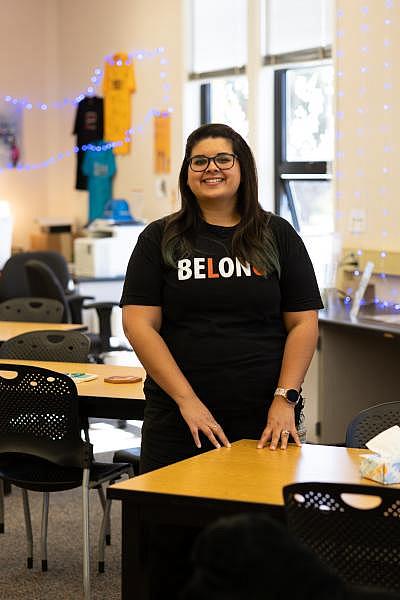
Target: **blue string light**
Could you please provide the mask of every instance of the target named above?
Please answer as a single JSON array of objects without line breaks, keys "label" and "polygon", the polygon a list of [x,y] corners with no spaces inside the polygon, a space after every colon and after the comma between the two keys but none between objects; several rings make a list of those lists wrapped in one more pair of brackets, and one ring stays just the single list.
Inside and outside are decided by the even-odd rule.
[{"label": "blue string light", "polygon": [[[87,95],[92,95],[96,93],[96,89],[101,83],[103,76],[103,71],[100,67],[96,67],[92,72],[90,79],[90,83],[87,88],[74,96],[65,98],[62,100],[51,102],[46,101],[36,102],[25,97],[19,98],[9,94],[0,94],[0,100],[6,103],[20,106],[22,108],[31,111],[35,109],[45,111],[52,109],[60,109],[70,105],[75,106]],[[132,64],[134,59],[141,61],[147,59],[152,59],[164,54],[165,50],[163,47],[158,47],[153,50],[138,50],[128,54],[128,59],[125,64]],[[105,56],[104,61],[111,65],[123,66],[121,60],[114,61],[112,56]],[[160,62],[163,66],[169,63],[167,59],[163,57]],[[164,68],[161,75],[163,78],[168,77]]]},{"label": "blue string light", "polygon": [[[142,122],[135,126],[125,131],[123,140],[106,143],[100,146],[89,144],[84,145],[80,148],[84,151],[90,150],[99,152],[106,151],[122,145],[126,142],[130,142],[135,135],[140,135],[144,132],[145,127],[154,116],[167,116],[173,113],[173,107],[169,106],[164,112],[154,108],[148,110]],[[67,150],[38,163],[31,164],[20,162],[15,167],[11,162],[7,163],[5,167],[0,167],[0,173],[7,170],[20,171],[33,171],[48,167],[79,152],[80,147],[75,145],[72,149]],[[170,100],[170,84],[165,81],[167,74],[165,68],[168,63],[168,59],[164,56],[165,51],[164,47],[159,47],[152,51],[138,51],[129,54],[127,64],[135,58],[139,60],[161,56],[160,63],[163,68],[160,74],[160,78],[164,80],[162,87],[163,92],[163,103],[168,104]],[[71,102],[64,98],[63,106],[70,104],[76,104],[86,96],[82,93]],[[95,68],[94,72],[98,86],[103,75],[103,71],[99,68]],[[122,61],[118,60],[114,61],[110,55],[104,58],[110,64],[115,64],[122,67]],[[7,102],[11,102],[16,105],[19,101],[9,96]],[[43,102],[40,106],[41,110],[47,110],[49,106]],[[27,105],[24,107],[31,111],[33,104],[29,109]],[[117,64],[121,61],[121,65]]]},{"label": "blue string light", "polygon": [[49,158],[39,163],[27,164],[21,162],[15,168],[10,161],[5,167],[0,168],[0,173],[7,170],[20,171],[32,171],[48,167],[57,163],[65,158],[69,157],[74,153],[78,153],[80,149],[84,151],[94,151],[98,152],[107,151],[122,145],[126,142],[132,141],[132,137],[136,135],[140,135],[145,131],[145,127],[154,116],[169,116],[174,111],[170,106],[167,110],[162,112],[155,109],[150,109],[146,114],[142,122],[126,131],[124,139],[99,145],[89,144],[85,144],[80,147],[76,145],[71,150],[67,150]]}]

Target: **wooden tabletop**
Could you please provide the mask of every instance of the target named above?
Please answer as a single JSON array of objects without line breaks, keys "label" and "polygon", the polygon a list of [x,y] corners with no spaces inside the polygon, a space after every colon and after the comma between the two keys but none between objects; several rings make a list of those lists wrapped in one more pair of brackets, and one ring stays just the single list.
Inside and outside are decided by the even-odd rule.
[{"label": "wooden tabletop", "polygon": [[220,448],[137,477],[115,484],[109,488],[111,497],[122,499],[134,493],[170,494],[182,497],[187,496],[217,500],[259,503],[278,506],[283,506],[282,488],[289,483],[312,481],[354,483],[375,486],[380,484],[360,477],[359,470],[359,455],[368,451],[341,447],[305,444],[300,448],[291,444],[286,451],[281,450],[257,449],[255,440],[242,440],[233,444],[231,448]]},{"label": "wooden tabletop", "polygon": [[88,328],[83,324],[57,323],[24,322],[4,321],[0,321],[0,342],[4,342],[11,338],[21,334],[41,330],[56,330],[67,331],[74,330],[83,331]]},{"label": "wooden tabletop", "polygon": [[[144,399],[143,389],[143,385],[145,377],[145,370],[141,367],[131,367],[106,364],[80,363],[57,362],[22,360],[0,359],[0,363],[15,364],[22,364],[42,367],[62,373],[88,373],[97,374],[98,378],[94,380],[78,383],[77,388],[79,396],[85,396],[109,398],[127,398]],[[137,383],[128,383],[118,384],[105,382],[104,378],[114,375],[132,375],[142,377],[142,381]]]}]

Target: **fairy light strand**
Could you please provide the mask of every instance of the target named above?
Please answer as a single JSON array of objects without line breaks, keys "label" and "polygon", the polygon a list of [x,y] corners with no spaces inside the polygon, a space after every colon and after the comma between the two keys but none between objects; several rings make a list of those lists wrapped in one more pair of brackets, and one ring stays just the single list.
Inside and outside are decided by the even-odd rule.
[{"label": "fairy light strand", "polygon": [[[76,105],[87,95],[95,94],[98,87],[101,84],[104,72],[102,68],[97,67],[92,70],[90,82],[86,88],[78,93],[60,100],[50,102],[49,100],[41,101],[34,101],[26,97],[17,97],[10,94],[0,94],[0,100],[7,104],[18,106],[28,111],[37,110],[45,112],[50,109],[61,109],[67,107]],[[133,60],[142,61],[148,59],[153,59],[163,54],[166,50],[162,47],[158,47],[152,50],[137,50],[128,54],[128,59],[125,64],[132,64]],[[115,61],[111,56],[105,56],[104,61],[111,65],[123,66],[123,61],[119,60]],[[159,63],[164,67],[168,62],[166,58],[162,58]],[[163,67],[162,74],[163,78],[168,77]]]},{"label": "fairy light strand", "polygon": [[[58,153],[40,162],[34,163],[25,163],[21,160],[15,167],[10,160],[4,167],[0,167],[0,173],[7,171],[34,171],[54,165],[62,160],[71,156],[80,150],[107,151],[131,141],[134,136],[142,135],[150,120],[155,116],[167,116],[173,113],[173,107],[168,105],[170,101],[170,93],[171,87],[167,80],[168,75],[167,70],[168,60],[165,55],[165,48],[159,47],[152,51],[139,51],[128,54],[128,59],[127,63],[130,65],[133,59],[142,60],[149,58],[160,57],[159,63],[161,67],[160,75],[161,87],[163,95],[162,100],[163,105],[169,107],[163,112],[156,108],[150,108],[145,115],[142,121],[124,132],[124,138],[120,140],[103,144],[98,146],[91,144],[82,145],[81,149],[77,144],[70,149]],[[120,66],[123,64],[121,60],[114,61],[113,56],[106,56],[104,60],[110,64]],[[73,99],[72,104],[76,105],[86,96],[82,94]],[[100,69],[95,69],[94,71],[98,77],[103,76],[103,71]],[[68,104],[67,99],[64,99],[64,107]],[[99,84],[100,80],[98,80],[97,85]]]}]

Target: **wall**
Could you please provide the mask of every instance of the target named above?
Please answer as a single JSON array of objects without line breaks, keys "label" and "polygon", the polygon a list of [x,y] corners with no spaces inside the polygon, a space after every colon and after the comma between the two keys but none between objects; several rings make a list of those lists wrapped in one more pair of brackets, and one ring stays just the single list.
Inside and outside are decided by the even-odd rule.
[{"label": "wall", "polygon": [[[392,0],[337,0],[335,65],[336,69],[336,99],[337,137],[336,158],[337,226],[342,235],[344,248],[373,249],[383,253],[399,251],[400,204],[398,200],[399,181],[396,160],[399,154],[400,120],[398,108],[400,97],[400,2]],[[378,270],[385,271],[384,259]]]},{"label": "wall", "polygon": [[[165,109],[160,71],[164,67],[171,90],[169,104],[172,108],[172,173],[165,178],[167,192],[165,197],[157,197],[153,168],[153,132],[152,119],[143,127],[143,132],[134,139],[131,154],[117,158],[117,174],[114,187],[114,197],[127,199],[136,215],[151,219],[171,211],[172,197],[176,196],[176,178],[182,154],[181,114],[182,110],[182,11],[181,0],[157,1],[150,6],[145,0],[121,0],[117,3],[101,0],[20,0],[16,3],[9,0],[2,0],[2,35],[0,39],[0,67],[2,74],[1,92],[20,97],[28,95],[38,101],[52,102],[76,95],[87,88],[95,67],[104,67],[104,57],[118,51],[153,50],[158,47],[165,47],[165,53],[157,58],[135,61],[137,92],[132,96],[133,126],[141,123],[150,108]],[[87,192],[74,190],[75,172],[75,156],[71,155],[46,168],[31,172],[18,171],[0,173],[0,198],[11,201],[15,220],[14,245],[27,247],[36,216],[65,217],[71,219],[77,227],[87,223]],[[25,112],[24,129],[24,161],[30,163],[39,162],[73,148],[75,141],[72,131],[76,107],[67,106],[56,110]],[[169,63],[162,68],[159,59],[163,55]],[[140,197],[144,197],[144,207],[134,200]],[[12,65],[9,58],[12,50],[13,56]]]},{"label": "wall", "polygon": [[[3,99],[7,94],[20,98],[27,97],[32,101],[40,101],[47,96],[49,82],[53,77],[48,44],[55,23],[54,3],[50,0],[41,0],[34,2],[30,0],[19,0],[17,4],[11,0],[2,0],[1,9],[2,33],[0,37],[0,70],[1,74],[0,111],[5,105]],[[14,245],[24,246],[29,234],[35,216],[46,211],[47,195],[47,174],[45,170],[27,172],[12,170],[5,170],[0,173],[0,199],[10,202],[15,225],[14,238]],[[46,129],[47,115],[39,110],[23,110],[23,144],[22,149],[24,161],[31,163],[39,162],[48,151]]]}]

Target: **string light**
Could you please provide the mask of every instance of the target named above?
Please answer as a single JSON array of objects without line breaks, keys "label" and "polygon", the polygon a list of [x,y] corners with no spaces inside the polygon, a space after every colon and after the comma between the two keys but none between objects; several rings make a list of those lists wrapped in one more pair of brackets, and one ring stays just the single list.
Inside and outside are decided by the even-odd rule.
[{"label": "string light", "polygon": [[[25,97],[19,98],[9,94],[0,94],[0,98],[3,102],[19,106],[29,111],[36,109],[43,111],[50,109],[60,109],[69,106],[75,106],[87,95],[91,95],[96,93],[96,89],[101,84],[104,72],[100,67],[96,67],[92,71],[89,85],[83,90],[71,97],[63,98],[65,99],[52,102],[47,101],[35,102]],[[138,50],[130,53],[126,62],[127,65],[132,63],[134,59],[140,60],[153,59],[164,54],[165,50],[163,47],[158,47],[152,50]],[[114,61],[113,56],[105,56],[104,61],[111,65],[122,66],[123,62],[120,60]],[[166,65],[168,61],[164,57],[160,60],[163,60],[162,65]],[[163,73],[163,78],[168,77],[164,68]]]},{"label": "string light", "polygon": [[[106,151],[121,146],[126,142],[130,142],[135,135],[141,135],[144,131],[146,126],[154,116],[165,116],[170,115],[173,111],[173,107],[170,106],[163,112],[155,108],[149,109],[143,118],[142,122],[126,131],[123,139],[98,146],[88,144],[81,147],[82,151],[91,150],[99,152]],[[31,164],[20,161],[16,166],[9,162],[4,167],[0,167],[0,173],[7,170],[18,171],[33,171],[48,167],[79,152],[80,148],[76,145],[71,149],[61,152],[40,162]],[[134,52],[128,55],[128,60],[131,61],[135,58],[139,60],[150,58],[160,57],[160,64],[163,68],[162,70],[164,82],[162,86],[163,94],[162,104],[169,104],[170,100],[170,84],[165,81],[167,74],[165,67],[168,63],[165,53],[165,47],[158,47],[152,51],[147,51],[143,50]],[[98,86],[104,72],[98,66],[94,71],[92,79],[95,78]],[[85,94],[80,94],[71,103],[68,99],[64,99],[63,105],[76,104],[85,98]],[[110,56],[104,59],[110,64],[116,64],[123,61],[116,61]],[[43,103],[38,107],[43,111],[48,109],[49,105]],[[18,103],[17,99],[7,96],[7,102]],[[31,103],[27,103],[25,107],[28,111],[35,107]],[[94,88],[90,86],[87,91],[93,92]]]},{"label": "string light", "polygon": [[51,166],[70,156],[74,153],[78,153],[80,149],[83,151],[92,151],[99,152],[108,151],[122,145],[126,142],[131,142],[133,136],[141,135],[145,131],[145,127],[151,120],[155,116],[167,116],[173,112],[173,108],[170,106],[167,110],[162,112],[155,109],[150,109],[146,114],[142,122],[126,131],[124,139],[99,145],[91,144],[85,144],[80,147],[76,145],[71,149],[67,150],[38,163],[29,164],[20,162],[15,168],[10,161],[5,167],[0,168],[0,173],[5,170],[20,171],[32,171]]}]

